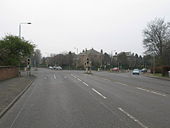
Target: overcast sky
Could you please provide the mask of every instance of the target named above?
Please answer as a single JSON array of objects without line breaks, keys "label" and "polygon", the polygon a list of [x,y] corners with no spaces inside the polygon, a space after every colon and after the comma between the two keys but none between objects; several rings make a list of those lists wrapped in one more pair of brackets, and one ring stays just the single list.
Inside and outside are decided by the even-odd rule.
[{"label": "overcast sky", "polygon": [[156,17],[164,18],[166,22],[170,22],[170,0],[0,0],[0,34],[1,38],[7,34],[18,35],[19,28],[19,23],[24,22],[31,22],[31,25],[22,25],[22,37],[35,43],[45,57],[51,53],[60,53],[65,51],[69,51],[76,52],[77,47],[79,52],[86,48],[88,49],[93,48],[97,50],[103,49],[104,52],[112,53],[117,52],[125,51],[129,51],[140,54],[143,54],[144,51],[142,43],[143,37],[142,32],[148,23]]}]

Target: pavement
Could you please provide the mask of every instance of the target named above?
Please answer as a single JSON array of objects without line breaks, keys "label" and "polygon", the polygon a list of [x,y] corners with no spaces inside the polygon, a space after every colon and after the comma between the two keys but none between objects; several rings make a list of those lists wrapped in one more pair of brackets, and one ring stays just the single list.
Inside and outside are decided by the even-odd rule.
[{"label": "pavement", "polygon": [[94,72],[90,75],[86,74],[82,71],[57,71],[46,69],[38,69],[38,71],[32,73],[36,76],[36,78],[30,87],[4,116],[0,120],[0,128],[169,128],[170,124],[170,81],[156,79],[140,75],[133,75],[130,73],[120,73],[98,72]]},{"label": "pavement", "polygon": [[[34,77],[32,76],[28,76],[26,72],[22,72],[21,77],[12,78],[7,80],[1,81],[0,82],[0,114],[2,114],[3,115],[5,111],[5,109],[8,109],[8,107],[11,107],[10,104],[12,105],[12,103],[16,101],[13,100],[17,100],[16,97],[19,96],[20,93],[33,81]],[[0,116],[1,118],[1,115]]]}]

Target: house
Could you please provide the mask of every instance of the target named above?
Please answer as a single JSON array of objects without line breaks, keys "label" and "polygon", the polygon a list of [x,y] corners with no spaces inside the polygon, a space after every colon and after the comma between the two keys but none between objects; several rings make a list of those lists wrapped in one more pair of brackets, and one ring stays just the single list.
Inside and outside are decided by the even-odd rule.
[{"label": "house", "polygon": [[100,51],[102,52],[99,52],[92,48],[93,49],[86,50],[88,49],[83,50],[79,55],[78,53],[76,67],[79,68],[84,69],[87,58],[89,58],[89,59],[91,62],[92,68],[100,67],[102,64],[103,54],[103,50]]}]

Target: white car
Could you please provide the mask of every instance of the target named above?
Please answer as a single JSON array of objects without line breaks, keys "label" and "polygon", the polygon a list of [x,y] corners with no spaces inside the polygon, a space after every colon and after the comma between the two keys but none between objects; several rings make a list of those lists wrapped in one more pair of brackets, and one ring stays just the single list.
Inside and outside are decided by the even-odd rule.
[{"label": "white car", "polygon": [[52,66],[48,66],[50,67],[48,68],[52,70],[54,68]]},{"label": "white car", "polygon": [[133,75],[139,75],[140,74],[140,70],[138,69],[134,69],[132,72]]},{"label": "white car", "polygon": [[62,67],[60,66],[55,67],[56,70],[62,70]]}]

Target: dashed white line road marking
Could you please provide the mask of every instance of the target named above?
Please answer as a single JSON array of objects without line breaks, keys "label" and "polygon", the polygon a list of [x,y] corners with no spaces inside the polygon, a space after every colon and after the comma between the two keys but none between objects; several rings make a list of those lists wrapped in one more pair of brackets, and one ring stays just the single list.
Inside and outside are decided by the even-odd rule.
[{"label": "dashed white line road marking", "polygon": [[80,81],[87,86],[90,86],[88,84],[84,82],[80,79],[72,74],[70,75],[72,76],[76,79]]},{"label": "dashed white line road marking", "polygon": [[83,82],[83,84],[86,84],[84,85],[89,86],[87,83]]},{"label": "dashed white line road marking", "polygon": [[137,89],[145,91],[151,93],[162,96],[166,96],[166,95],[161,93],[150,90],[144,89],[145,88],[136,87]]},{"label": "dashed white line road marking", "polygon": [[72,74],[70,75],[73,76],[74,78],[78,78]]},{"label": "dashed white line road marking", "polygon": [[54,75],[54,79],[56,79],[55,73]]},{"label": "dashed white line road marking", "polygon": [[77,80],[82,81],[81,79],[77,78]]},{"label": "dashed white line road marking", "polygon": [[93,88],[92,89],[92,90],[105,99],[108,98],[106,97],[99,92]]},{"label": "dashed white line road marking", "polygon": [[114,82],[125,86],[127,86],[129,85],[119,82]]},{"label": "dashed white line road marking", "polygon": [[141,122],[127,112],[121,108],[119,107],[118,109],[126,115],[131,119],[137,123],[144,128],[149,128],[146,126]]}]

